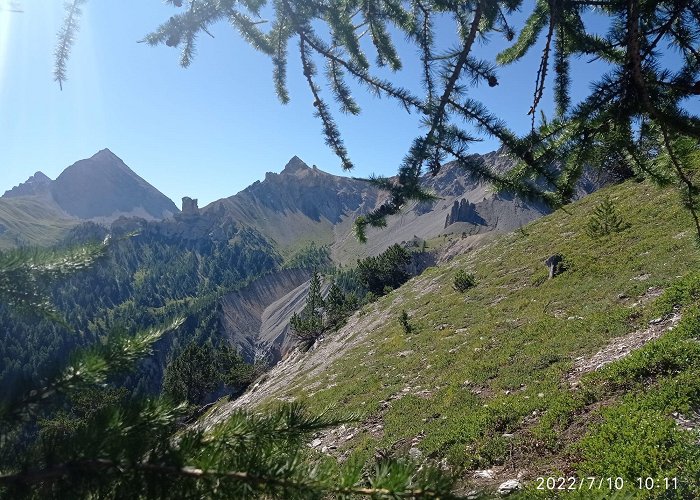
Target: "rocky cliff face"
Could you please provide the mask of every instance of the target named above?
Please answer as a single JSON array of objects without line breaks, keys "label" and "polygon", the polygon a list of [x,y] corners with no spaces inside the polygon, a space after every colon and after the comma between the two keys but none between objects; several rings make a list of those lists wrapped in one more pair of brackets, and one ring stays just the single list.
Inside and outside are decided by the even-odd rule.
[{"label": "rocky cliff face", "polygon": [[445,228],[457,222],[464,222],[476,225],[486,225],[486,221],[480,216],[476,210],[476,205],[468,201],[463,197],[460,201],[455,200],[449,214],[447,215],[445,223]]},{"label": "rocky cliff face", "polygon": [[[247,361],[252,361],[261,355],[270,355],[272,363],[278,361],[282,354],[288,330],[288,320],[294,312],[303,308],[310,274],[310,270],[288,269],[274,272],[258,279],[242,289],[224,296],[221,301],[222,307],[222,323],[225,334],[233,345],[237,347]],[[290,294],[294,295],[297,299],[291,300]]]},{"label": "rocky cliff face", "polygon": [[279,174],[267,172],[264,181],[258,181],[234,196],[214,202],[203,209],[202,213],[229,213],[237,220],[255,228],[284,247],[293,245],[301,240],[314,240],[325,244],[333,241],[334,227],[347,219],[375,208],[379,193],[364,182],[349,178],[332,175],[307,165],[295,155]]}]

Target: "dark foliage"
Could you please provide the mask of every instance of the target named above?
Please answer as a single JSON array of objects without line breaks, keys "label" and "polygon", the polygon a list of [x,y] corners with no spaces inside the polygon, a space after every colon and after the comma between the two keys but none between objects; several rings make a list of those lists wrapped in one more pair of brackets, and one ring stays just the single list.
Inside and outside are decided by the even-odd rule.
[{"label": "dark foliage", "polygon": [[411,261],[411,253],[407,250],[399,245],[395,244],[378,256],[365,258],[358,261],[357,269],[360,281],[365,288],[376,296],[384,295],[388,291],[397,288],[408,280],[410,276],[407,270],[407,267]]},{"label": "dark foliage", "polygon": [[628,227],[627,225],[619,214],[615,205],[609,197],[606,197],[593,212],[586,229],[589,235],[594,238],[602,237],[614,233],[622,231]]},{"label": "dark foliage", "polygon": [[163,382],[163,394],[178,403],[183,402],[200,405],[207,402],[218,392],[239,393],[253,381],[256,373],[256,368],[244,362],[241,356],[229,346],[220,346],[214,347],[210,342],[200,345],[192,342],[183,349],[166,367]]},{"label": "dark foliage", "polygon": [[410,317],[405,309],[401,311],[401,312],[398,318],[399,323],[402,329],[405,334],[409,334],[413,332],[413,327],[410,323]]},{"label": "dark foliage", "polygon": [[304,309],[300,314],[294,313],[290,320],[291,332],[303,346],[309,347],[328,330],[328,326],[324,317],[325,302],[324,302],[321,291],[321,275],[315,270],[311,279]]},{"label": "dark foliage", "polygon": [[[42,292],[40,304],[43,309],[60,314],[64,321],[54,321],[52,315],[28,316],[0,302],[0,361],[0,388],[4,395],[30,382],[38,383],[56,367],[56,360],[65,358],[74,348],[91,345],[118,331],[136,331],[154,326],[177,316],[184,316],[186,320],[182,328],[156,344],[154,357],[139,362],[137,370],[124,378],[123,383],[138,394],[154,394],[160,391],[164,367],[170,350],[186,344],[193,339],[203,345],[209,338],[215,343],[222,341],[216,298],[223,293],[243,286],[253,279],[279,267],[282,260],[271,244],[259,234],[249,229],[230,228],[230,239],[223,241],[210,240],[194,241],[167,238],[154,227],[147,226],[138,233],[114,237],[88,270],[28,280],[32,295]],[[103,230],[92,224],[77,227],[67,240],[73,243],[82,242],[87,238],[104,237]],[[52,255],[73,255],[67,250],[48,253]],[[9,272],[13,254],[7,254]],[[12,278],[11,283],[23,283],[18,279]],[[40,254],[33,259],[48,259]],[[29,296],[23,291],[21,297]]]},{"label": "dark foliage", "polygon": [[468,273],[463,270],[459,270],[455,275],[453,282],[453,288],[459,292],[465,292],[476,285],[476,280],[473,274]]}]

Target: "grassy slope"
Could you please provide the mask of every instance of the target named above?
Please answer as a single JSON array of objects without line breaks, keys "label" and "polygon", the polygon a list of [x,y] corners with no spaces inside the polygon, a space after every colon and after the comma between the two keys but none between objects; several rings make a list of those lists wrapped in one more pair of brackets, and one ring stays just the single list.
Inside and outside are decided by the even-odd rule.
[{"label": "grassy slope", "polygon": [[0,223],[5,229],[0,235],[0,249],[13,248],[17,243],[16,238],[19,234],[23,244],[47,246],[58,242],[68,229],[76,225],[78,221],[68,219],[42,201],[29,197],[12,198],[0,199]]},{"label": "grassy slope", "polygon": [[[594,355],[612,339],[644,327],[654,315],[669,311],[675,302],[690,303],[698,297],[688,291],[634,306],[650,287],[668,288],[699,266],[700,252],[694,245],[690,221],[672,190],[661,191],[645,183],[629,182],[600,192],[527,226],[523,231],[505,235],[439,268],[431,268],[363,313],[384,315],[384,319],[321,371],[303,368],[267,401],[290,397],[305,400],[316,411],[331,405],[343,413],[357,413],[364,422],[382,422],[382,432],[360,431],[340,447],[361,459],[370,459],[377,448],[401,453],[414,445],[427,457],[443,459],[456,471],[497,466],[528,478],[557,471],[605,476],[634,475],[680,474],[688,490],[678,491],[679,499],[697,486],[698,459],[690,456],[687,435],[677,431],[669,415],[674,411],[688,412],[700,404],[700,357],[698,343],[688,339],[697,333],[692,307],[687,306],[683,322],[673,333],[675,342],[667,336],[608,368],[585,378],[575,390],[564,379],[577,357]],[[611,196],[630,228],[601,240],[593,240],[584,231],[591,213],[606,193]],[[569,270],[548,282],[543,260],[556,252],[565,255]],[[477,286],[463,294],[452,289],[452,279],[459,268],[476,274]],[[410,314],[413,333],[405,335],[397,320],[403,308]],[[677,367],[676,354],[686,361]],[[646,495],[631,487],[628,493]],[[689,485],[691,470],[696,479]]]}]

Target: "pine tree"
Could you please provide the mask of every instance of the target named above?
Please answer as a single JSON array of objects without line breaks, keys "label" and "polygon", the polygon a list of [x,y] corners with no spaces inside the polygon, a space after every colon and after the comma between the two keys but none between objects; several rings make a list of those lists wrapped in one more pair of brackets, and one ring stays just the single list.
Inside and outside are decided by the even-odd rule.
[{"label": "pine tree", "polygon": [[397,288],[408,280],[409,274],[406,269],[411,260],[411,255],[409,251],[397,244],[394,244],[378,256],[366,258],[358,261],[357,268],[360,280],[367,290],[377,296],[383,295],[389,291]]},{"label": "pine tree", "polygon": [[[586,166],[598,167],[617,176],[640,175],[661,183],[677,183],[700,237],[700,191],[696,186],[700,118],[685,107],[686,100],[700,95],[700,12],[695,1],[660,0],[537,0],[518,34],[512,13],[527,7],[523,0],[466,0],[461,2],[384,0],[359,1],[283,0],[272,2],[263,14],[264,1],[168,0],[178,11],[143,40],[149,44],[181,48],[181,66],[188,67],[195,52],[197,37],[215,23],[227,20],[245,41],[272,60],[274,85],[281,103],[289,102],[287,66],[290,44],[296,44],[301,64],[301,78],[307,83],[325,140],[347,171],[354,167],[323,90],[324,81],[343,114],[360,114],[348,78],[373,95],[394,100],[409,112],[420,114],[424,128],[399,166],[397,179],[372,178],[373,183],[391,194],[386,204],[356,220],[356,235],[364,241],[367,226],[381,227],[410,200],[427,201],[434,199],[419,182],[425,170],[435,175],[447,159],[453,159],[473,176],[492,183],[496,188],[542,199],[555,208],[572,199],[576,182]],[[498,66],[516,63],[538,44],[542,46],[539,65],[533,72],[534,88],[530,99],[531,131],[520,138],[478,101],[467,95],[471,85],[498,86]],[[403,67],[394,39],[405,38],[416,50],[403,57],[419,57],[425,94],[419,95],[376,73],[367,50],[373,51],[377,67],[397,71]],[[508,173],[497,172],[467,153],[470,145],[482,135],[496,138],[519,164]],[[61,85],[66,76],[66,63],[84,0],[73,0],[67,4],[66,21],[58,37],[55,78]],[[572,104],[570,63],[582,57],[606,63],[606,73],[589,81],[590,94]],[[498,35],[513,43],[492,61],[478,57],[478,41]],[[550,78],[553,83],[556,112],[552,119],[535,122]],[[450,19],[459,38],[455,44],[436,34]],[[664,46],[679,54],[679,59],[665,58]],[[367,32],[372,45],[360,43]],[[608,25],[607,33],[598,33],[601,25]]]},{"label": "pine tree", "polygon": [[404,333],[408,334],[412,333],[413,329],[412,325],[409,323],[410,318],[406,310],[402,309],[398,319],[399,323],[401,326]]},{"label": "pine tree", "polygon": [[327,294],[325,301],[326,308],[325,306],[326,323],[330,329],[335,329],[339,327],[344,320],[348,312],[345,296],[337,282],[333,280]]},{"label": "pine tree", "polygon": [[476,285],[476,279],[474,275],[460,269],[455,275],[453,282],[453,288],[457,291],[463,293]]},{"label": "pine tree", "polygon": [[324,318],[323,310],[325,304],[321,292],[321,278],[319,273],[314,270],[309,286],[309,290],[307,296],[305,306],[300,314],[294,313],[290,321],[291,333],[298,339],[302,345],[309,347],[319,338],[323,335],[327,328]]},{"label": "pine tree", "polygon": [[163,382],[163,394],[176,402],[186,402],[192,404],[203,404],[218,389],[226,388],[230,391],[240,392],[252,382],[255,375],[259,373],[260,368],[246,363],[240,355],[232,347],[219,345],[215,346],[209,341],[199,346],[194,340],[184,348],[166,367]]},{"label": "pine tree", "polygon": [[591,237],[596,238],[608,235],[615,232],[619,232],[625,229],[627,225],[619,214],[615,205],[609,197],[605,197],[603,201],[596,207],[587,225],[587,232]]},{"label": "pine tree", "polygon": [[49,301],[44,289],[48,283],[86,268],[92,265],[106,253],[107,245],[94,244],[63,250],[18,249],[4,252],[0,251],[0,300],[19,311],[33,313],[39,313],[63,322],[53,305]]},{"label": "pine tree", "polygon": [[188,345],[166,368],[163,381],[163,393],[178,402],[184,401],[194,404],[201,404],[209,394],[213,392],[221,382],[221,373],[217,362],[215,350],[209,342],[201,346],[193,342]]}]

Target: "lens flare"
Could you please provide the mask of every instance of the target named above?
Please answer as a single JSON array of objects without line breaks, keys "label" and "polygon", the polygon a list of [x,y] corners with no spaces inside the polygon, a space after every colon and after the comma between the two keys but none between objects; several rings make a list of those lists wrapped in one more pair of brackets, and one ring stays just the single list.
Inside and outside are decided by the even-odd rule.
[{"label": "lens flare", "polygon": [[13,16],[21,15],[13,10],[11,7],[0,2],[0,88],[2,88],[4,81],[7,77],[5,69],[9,51],[9,43],[12,20]]}]

